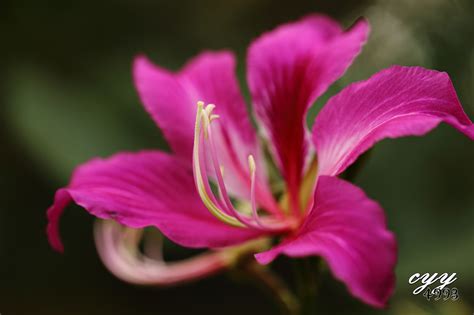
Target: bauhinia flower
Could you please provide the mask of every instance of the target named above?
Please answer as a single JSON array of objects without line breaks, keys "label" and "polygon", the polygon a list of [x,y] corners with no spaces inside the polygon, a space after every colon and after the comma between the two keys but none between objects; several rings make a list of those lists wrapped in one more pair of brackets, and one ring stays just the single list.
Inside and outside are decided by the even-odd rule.
[{"label": "bauhinia flower", "polygon": [[[252,100],[252,107],[263,137],[259,138],[249,116],[235,76],[235,57],[230,51],[205,52],[193,59],[181,70],[175,73],[153,65],[144,55],[134,59],[133,74],[137,91],[146,109],[163,132],[173,152],[145,151],[134,153],[120,153],[107,159],[93,159],[77,168],[68,186],[57,190],[54,203],[48,211],[50,242],[55,249],[62,250],[58,227],[59,217],[68,203],[73,201],[98,218],[114,220],[125,226],[135,228],[155,226],[168,238],[185,247],[218,249],[233,246],[264,237],[282,240],[278,244],[254,255],[257,261],[266,265],[282,254],[292,257],[320,256],[327,262],[335,277],[345,283],[352,294],[370,305],[383,308],[393,291],[397,250],[394,235],[387,229],[382,208],[358,187],[337,177],[378,141],[387,138],[425,134],[443,121],[474,140],[474,126],[462,109],[448,74],[419,67],[393,66],[374,75],[368,80],[351,84],[329,100],[316,118],[311,132],[306,126],[306,112],[315,101],[335,81],[341,77],[359,53],[368,36],[369,25],[363,18],[345,32],[337,22],[323,16],[312,15],[295,22],[283,25],[257,38],[249,47],[247,58],[247,78]],[[279,172],[283,189],[275,191],[267,173],[268,165],[275,165]],[[221,260],[213,260],[214,267],[219,268]],[[271,156],[275,163],[266,165]]]}]

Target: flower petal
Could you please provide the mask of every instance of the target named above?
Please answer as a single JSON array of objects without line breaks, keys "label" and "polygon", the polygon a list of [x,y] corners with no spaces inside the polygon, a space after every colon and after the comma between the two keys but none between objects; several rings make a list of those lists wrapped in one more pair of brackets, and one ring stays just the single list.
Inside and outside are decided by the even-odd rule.
[{"label": "flower petal", "polygon": [[[134,77],[136,88],[145,107],[162,131],[175,153],[191,160],[192,154],[194,126],[198,100],[217,105],[213,113],[219,115],[216,145],[219,149],[219,161],[224,167],[226,174],[226,183],[233,194],[242,197],[248,197],[250,180],[247,162],[248,155],[252,154],[256,160],[258,165],[264,165],[255,131],[250,121],[244,101],[241,95],[235,75],[236,62],[233,54],[226,51],[219,52],[205,52],[194,58],[180,72],[172,73],[154,65],[144,56],[137,57],[134,63]],[[260,195],[258,199],[269,200],[269,190],[266,184],[266,175],[264,167],[258,167],[257,174]]]},{"label": "flower petal", "polygon": [[304,166],[308,140],[305,124],[305,117],[308,108],[328,87],[343,74],[360,51],[367,38],[369,27],[365,20],[359,20],[349,31],[344,32],[336,21],[324,16],[312,15],[295,22],[283,25],[270,32],[263,35],[253,42],[248,51],[248,80],[255,111],[264,128],[264,132],[268,136],[272,143],[271,149],[287,183],[294,193],[298,187]]},{"label": "flower petal", "polygon": [[155,122],[162,130],[164,135],[175,154],[182,156],[191,156],[193,142],[192,138],[193,130],[192,128],[195,120],[195,100],[191,99],[188,93],[187,86],[180,81],[178,75],[167,70],[156,66],[144,56],[137,56],[133,65],[133,74],[135,86],[142,102],[144,106]]},{"label": "flower petal", "polygon": [[197,100],[217,105],[215,112],[222,115],[226,123],[230,125],[245,142],[255,145],[256,139],[254,131],[249,119],[244,101],[241,95],[235,75],[236,64],[234,55],[230,52],[222,51],[220,52],[205,52],[194,58],[185,65],[181,71],[174,73],[154,65],[144,56],[138,56],[135,60],[133,69],[136,88],[145,107],[157,124],[163,130],[164,134],[175,153],[184,155],[191,159],[193,142],[193,135]]},{"label": "flower petal", "polygon": [[195,189],[192,171],[188,163],[171,155],[160,152],[145,151],[137,153],[121,153],[107,159],[94,159],[84,164],[76,169],[68,186],[57,191],[54,203],[48,210],[48,235],[51,245],[61,252],[63,248],[59,235],[59,219],[65,207],[72,201],[83,207],[92,214],[103,219],[112,219],[126,226],[136,228],[148,226],[155,226],[171,240],[183,246],[190,247],[221,247],[235,244],[258,236],[258,232],[251,229],[235,228],[226,225],[210,214],[201,201]]},{"label": "flower petal", "polygon": [[449,77],[446,73],[426,69],[419,67],[410,67],[394,66],[376,74],[366,81],[356,83],[349,86],[332,98],[328,102],[316,118],[313,130],[313,140],[318,155],[319,175],[336,175],[341,173],[365,151],[378,141],[384,138],[393,138],[411,135],[421,136],[427,133],[441,122],[445,122],[467,135],[470,139],[474,139],[474,126],[463,110]]},{"label": "flower petal", "polygon": [[326,260],[335,276],[346,284],[351,293],[365,302],[376,307],[383,307],[393,291],[395,278],[394,273],[397,253],[396,242],[392,233],[386,229],[383,211],[377,203],[367,197],[361,189],[341,179],[328,176],[320,176],[314,196],[315,203],[305,222],[295,237],[287,240],[270,250],[256,255],[258,261],[265,264],[270,262],[281,253],[291,257],[301,257],[313,255],[320,255]]}]

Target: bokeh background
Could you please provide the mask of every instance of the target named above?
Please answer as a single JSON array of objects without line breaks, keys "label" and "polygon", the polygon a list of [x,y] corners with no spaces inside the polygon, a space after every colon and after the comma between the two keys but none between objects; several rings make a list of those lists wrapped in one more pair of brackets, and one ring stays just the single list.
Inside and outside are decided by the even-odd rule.
[{"label": "bokeh background", "polygon": [[[163,289],[142,288],[131,286],[116,279],[103,267],[95,251],[92,236],[93,218],[77,206],[71,206],[64,216],[61,228],[67,251],[62,255],[52,251],[45,237],[45,211],[51,202],[55,189],[66,184],[74,166],[94,156],[106,156],[121,150],[138,150],[144,148],[167,148],[160,133],[142,109],[131,82],[131,61],[138,52],[147,53],[156,63],[176,70],[189,58],[203,49],[230,48],[238,53],[241,85],[245,92],[245,50],[250,41],[263,31],[311,12],[326,12],[348,27],[360,16],[368,17],[373,29],[369,42],[353,68],[317,102],[312,118],[328,97],[350,82],[362,79],[391,64],[418,65],[446,71],[450,74],[466,112],[474,119],[474,2],[469,0],[303,1],[242,0],[160,1],[143,0],[127,1],[67,1],[1,0],[0,5],[0,164],[0,311],[1,315],[20,314],[258,314],[279,314],[269,297],[251,284],[232,275],[221,275],[182,287]],[[397,234],[399,245],[396,291],[388,310],[374,310],[351,297],[343,285],[333,279],[330,273],[324,274],[318,299],[320,314],[386,314],[401,315],[448,314],[471,315],[474,310],[474,144],[444,124],[426,137],[386,140],[376,146],[355,182],[385,207],[390,228]],[[458,302],[427,301],[421,296],[413,296],[406,279],[415,272],[457,272],[458,278],[455,284],[462,296]],[[276,265],[283,271],[290,264],[283,257]],[[182,250],[170,245],[170,257],[179,256]]]}]

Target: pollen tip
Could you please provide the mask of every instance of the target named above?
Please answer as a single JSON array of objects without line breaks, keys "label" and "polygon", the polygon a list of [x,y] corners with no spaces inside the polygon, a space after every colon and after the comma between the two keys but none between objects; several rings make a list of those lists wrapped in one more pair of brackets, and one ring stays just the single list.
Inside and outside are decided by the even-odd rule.
[{"label": "pollen tip", "polygon": [[198,101],[197,104],[198,107],[204,107],[204,102],[202,101]]},{"label": "pollen tip", "polygon": [[224,177],[224,167],[225,166],[221,165],[220,165],[219,169],[220,167],[221,176]]},{"label": "pollen tip", "polygon": [[211,115],[213,110],[214,110],[215,106],[214,104],[208,104],[205,108],[206,113],[207,111],[207,113],[209,117]]},{"label": "pollen tip", "polygon": [[255,162],[253,155],[250,154],[248,157],[248,161],[249,167],[251,172],[254,172],[256,167]]}]

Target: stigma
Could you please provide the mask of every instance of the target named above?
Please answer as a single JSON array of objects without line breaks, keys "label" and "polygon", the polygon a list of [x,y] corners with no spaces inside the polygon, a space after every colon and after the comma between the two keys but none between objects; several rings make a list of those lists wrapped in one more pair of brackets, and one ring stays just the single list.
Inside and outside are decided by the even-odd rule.
[{"label": "stigma", "polygon": [[[214,104],[205,105],[201,100],[197,104],[197,109],[194,135],[193,158],[193,171],[195,183],[198,193],[205,207],[219,220],[229,225],[240,228],[251,228],[269,232],[275,232],[284,230],[289,228],[287,222],[269,215],[261,216],[258,211],[258,207],[256,199],[256,172],[257,166],[254,158],[251,154],[247,156],[248,168],[250,200],[250,210],[236,209],[232,203],[228,193],[224,180],[224,167],[220,163],[218,158],[215,137],[212,133],[219,131],[210,127],[220,117],[212,113],[215,108]],[[217,197],[210,185],[210,179],[213,179],[217,187]]]}]

